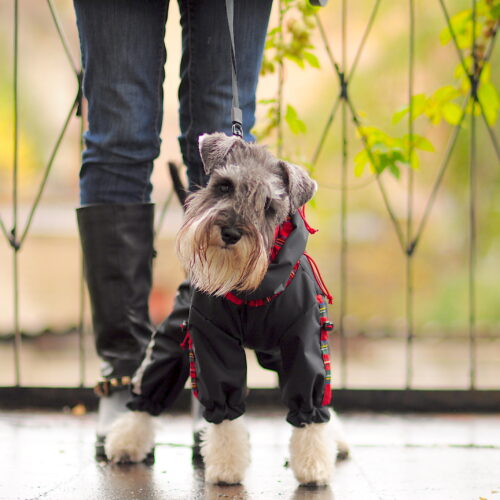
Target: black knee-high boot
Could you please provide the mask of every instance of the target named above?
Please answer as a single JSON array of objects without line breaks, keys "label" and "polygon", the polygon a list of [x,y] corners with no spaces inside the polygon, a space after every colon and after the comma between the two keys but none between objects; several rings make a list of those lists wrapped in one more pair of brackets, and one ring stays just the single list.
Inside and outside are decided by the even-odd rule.
[{"label": "black knee-high boot", "polygon": [[154,205],[147,203],[134,204],[108,204],[84,206],[76,210],[84,260],[85,274],[90,297],[96,350],[103,362],[102,373],[105,381],[97,385],[101,398],[99,408],[96,451],[97,457],[104,456],[103,445],[104,438],[113,421],[125,410],[129,395],[129,382],[142,360],[153,331],[149,316],[148,303],[152,279]]}]

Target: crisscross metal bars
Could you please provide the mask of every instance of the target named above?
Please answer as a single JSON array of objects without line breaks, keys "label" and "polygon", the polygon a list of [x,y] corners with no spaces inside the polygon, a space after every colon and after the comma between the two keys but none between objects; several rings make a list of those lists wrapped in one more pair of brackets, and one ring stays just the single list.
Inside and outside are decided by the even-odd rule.
[{"label": "crisscross metal bars", "polygon": [[[498,143],[494,130],[487,121],[483,104],[477,94],[484,65],[479,68],[474,40],[472,41],[474,62],[472,69],[467,68],[464,56],[459,47],[444,0],[438,0],[460,62],[471,82],[471,91],[463,101],[460,119],[452,131],[421,219],[416,225],[413,213],[413,171],[409,169],[407,191],[406,228],[400,222],[393,209],[379,174],[375,174],[370,181],[361,183],[354,188],[362,188],[369,183],[376,182],[378,186],[401,247],[407,258],[406,281],[407,349],[406,356],[407,362],[406,387],[411,389],[413,373],[413,282],[412,263],[418,244],[427,224],[461,129],[467,116],[467,105],[471,102],[479,108],[496,154],[500,159]],[[320,35],[332,66],[339,80],[340,88],[314,154],[312,164],[317,162],[338,110],[342,109],[342,161],[341,188],[342,192],[341,223],[341,304],[339,325],[341,340],[341,380],[344,387],[348,385],[346,368],[347,354],[343,321],[347,311],[347,287],[346,272],[348,264],[348,229],[347,225],[348,193],[354,187],[348,184],[347,175],[349,148],[347,138],[348,116],[358,131],[371,162],[376,164],[365,135],[362,130],[362,124],[349,93],[349,87],[379,11],[381,0],[376,0],[352,64],[349,69],[345,55],[347,44],[347,1],[342,0],[342,52],[340,65],[335,59],[319,17],[317,17]],[[73,61],[52,1],[46,1],[60,39],[77,80],[77,92],[43,173],[40,185],[25,224],[20,229],[18,217],[18,119],[18,43],[19,11],[18,0],[14,0],[13,137],[14,146],[12,195],[13,199],[13,222],[11,228],[6,225],[0,215],[0,231],[12,247],[14,276],[14,352],[16,372],[16,385],[20,384],[20,369],[19,354],[20,350],[19,307],[18,254],[29,232],[32,220],[41,200],[54,161],[72,116],[81,107],[81,74]],[[476,377],[475,330],[476,315],[475,310],[476,225],[477,155],[477,121],[473,112],[470,117],[469,172],[469,339],[470,388],[474,390]],[[414,42],[415,35],[414,0],[408,0],[409,24],[408,67],[408,87],[409,105],[408,130],[411,138],[413,134],[413,111],[411,97],[413,92]],[[81,284],[80,327],[80,379],[83,386],[84,375],[83,320],[84,300],[83,280]],[[482,61],[489,61],[493,52],[497,28]],[[165,202],[157,231],[159,231],[167,208],[171,199],[171,193]],[[473,9],[473,24],[476,25],[476,2],[471,0]],[[280,74],[280,89],[284,83],[284,75]],[[413,148],[413,142],[410,138],[409,148]],[[282,145],[282,135],[277,145]]]},{"label": "crisscross metal bars", "polygon": [[[427,223],[466,116],[466,111],[470,101],[479,108],[498,159],[500,159],[498,143],[494,130],[487,121],[484,105],[478,97],[481,75],[492,54],[498,29],[498,22],[480,66],[476,49],[476,0],[472,0],[472,46],[473,68],[469,69],[458,43],[448,10],[443,0],[439,2],[462,68],[470,80],[471,90],[463,102],[460,117],[452,132],[417,230],[413,231],[415,224],[413,210],[414,174],[412,167],[412,153],[414,146],[414,106],[412,100],[414,84],[415,14],[414,0],[408,0],[409,23],[408,54],[408,93],[409,109],[408,124],[410,169],[408,169],[406,222],[405,232],[395,213],[380,177],[380,169],[376,168],[375,178],[382,196],[385,208],[391,220],[406,261],[406,274],[405,293],[406,301],[406,389],[412,388],[413,372],[414,309],[414,295],[413,257]],[[341,192],[341,217],[340,294],[341,300],[339,326],[341,357],[341,386],[347,387],[347,350],[344,326],[344,319],[347,309],[347,254],[348,250],[346,218],[347,192],[352,188],[347,182],[345,166],[347,156],[346,107],[350,112],[352,121],[357,130],[372,165],[378,167],[349,93],[349,86],[366,42],[377,16],[381,0],[376,0],[350,70],[346,67],[345,52],[347,41],[345,26],[347,17],[345,0],[342,1],[342,61],[339,66],[334,56],[320,18],[315,16],[325,51],[338,78],[340,91],[335,100],[310,163],[314,166],[318,160],[339,107],[342,109],[341,125],[342,143]],[[468,282],[469,332],[469,386],[472,391],[476,384],[476,293],[476,198],[477,142],[474,109],[470,114],[469,167],[469,274]],[[368,182],[354,187],[362,187],[372,182]]]}]

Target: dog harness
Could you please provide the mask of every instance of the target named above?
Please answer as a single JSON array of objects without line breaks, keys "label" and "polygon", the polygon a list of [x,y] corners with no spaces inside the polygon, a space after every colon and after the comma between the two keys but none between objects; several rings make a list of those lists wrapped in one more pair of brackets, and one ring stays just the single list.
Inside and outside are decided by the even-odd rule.
[{"label": "dog harness", "polygon": [[326,304],[331,298],[312,259],[304,253],[309,233],[315,231],[307,224],[303,213],[295,213],[279,228],[271,253],[271,260],[268,271],[258,289],[249,293],[232,292],[223,297],[218,297],[194,290],[184,345],[190,352],[190,372],[194,394],[205,408],[204,417],[208,422],[219,423],[226,419],[234,419],[245,413],[246,383],[246,360],[244,347],[254,349],[261,365],[278,373],[282,398],[288,409],[287,422],[299,427],[312,422],[319,423],[329,421],[328,405],[331,398],[331,376],[328,337],[333,325],[328,321]]}]

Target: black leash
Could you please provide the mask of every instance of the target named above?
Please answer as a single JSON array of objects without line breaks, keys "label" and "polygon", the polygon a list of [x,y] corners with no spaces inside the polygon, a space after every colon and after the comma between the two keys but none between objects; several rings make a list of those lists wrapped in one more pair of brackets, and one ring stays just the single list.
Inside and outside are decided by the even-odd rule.
[{"label": "black leash", "polygon": [[232,109],[231,113],[232,123],[232,134],[241,138],[243,138],[242,111],[239,106],[239,100],[237,76],[236,55],[234,37],[234,0],[225,0],[229,31],[231,43],[232,80]]}]

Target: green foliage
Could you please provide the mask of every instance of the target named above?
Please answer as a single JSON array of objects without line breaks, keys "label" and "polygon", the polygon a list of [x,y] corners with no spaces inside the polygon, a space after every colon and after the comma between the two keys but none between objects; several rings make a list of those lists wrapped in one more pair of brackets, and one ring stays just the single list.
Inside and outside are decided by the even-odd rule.
[{"label": "green foliage", "polygon": [[[291,61],[303,69],[309,68],[320,69],[320,63],[314,52],[314,46],[311,40],[312,34],[316,26],[314,15],[318,8],[312,6],[305,0],[283,0],[280,4],[280,20],[279,25],[273,28],[268,32],[261,72],[262,76],[282,72],[285,60]],[[258,127],[252,131],[259,140],[266,139],[279,129],[281,121],[281,110],[285,107],[284,121],[293,134],[305,133],[307,129],[305,123],[299,116],[296,109],[292,104],[282,102],[281,95],[281,89],[278,88],[278,97],[259,101],[259,105],[268,107],[266,112]],[[279,85],[283,85],[282,80]]]},{"label": "green foliage", "polygon": [[292,105],[288,104],[286,110],[285,119],[292,133],[297,134],[306,132],[306,126],[304,122],[300,119],[296,110]]},{"label": "green foliage", "polygon": [[[487,122],[491,126],[496,123],[500,109],[500,99],[497,90],[491,81],[491,66],[487,59],[488,49],[499,26],[500,14],[500,0],[480,0],[476,3],[475,22],[472,9],[461,11],[452,16],[449,25],[440,32],[440,40],[442,44],[456,43],[462,59],[453,71],[454,82],[437,89],[430,96],[423,93],[412,95],[410,104],[396,111],[391,119],[394,126],[410,114],[412,121],[424,116],[433,126],[444,122],[454,126],[460,125],[465,114],[484,114]],[[313,51],[312,35],[316,25],[315,15],[317,8],[311,7],[307,0],[281,0],[279,25],[269,30],[261,73],[263,75],[279,73],[280,79],[277,97],[258,102],[262,106],[268,106],[265,115],[254,132],[260,141],[278,131],[278,149],[280,138],[281,123],[285,123],[293,134],[305,133],[308,129],[294,106],[282,101],[283,67],[285,60],[291,61],[303,69],[320,67],[319,61]],[[357,131],[365,147],[354,157],[354,174],[361,177],[368,165],[372,172],[380,174],[386,169],[395,177],[400,178],[402,167],[419,168],[419,151],[433,152],[434,148],[430,141],[421,135],[413,134],[413,141],[406,135],[395,137],[374,126],[360,126]],[[477,102],[474,96],[462,110],[464,99],[468,98],[473,82],[477,82]],[[473,28],[475,24],[475,39],[473,44]]]},{"label": "green foliage", "polygon": [[280,16],[281,24],[268,32],[261,74],[264,75],[275,72],[278,66],[282,64],[285,59],[292,61],[300,67],[304,69],[307,64],[315,68],[319,68],[320,66],[318,59],[311,51],[314,47],[311,41],[312,33],[316,25],[314,18],[317,8],[310,6],[306,0],[282,0],[281,4]]},{"label": "green foliage", "polygon": [[[469,9],[458,13],[450,19],[450,26],[441,31],[440,38],[442,45],[455,41],[462,54],[463,59],[454,70],[454,84],[441,87],[429,96],[423,93],[412,96],[410,105],[404,107],[393,114],[392,123],[397,124],[411,112],[412,121],[424,115],[432,125],[437,125],[444,121],[453,126],[460,125],[464,113],[479,115],[483,112],[489,125],[494,125],[497,120],[500,107],[500,101],[497,90],[490,80],[491,66],[486,59],[487,49],[498,27],[500,12],[500,0],[483,0],[476,3],[475,49],[473,46],[473,11]],[[380,174],[386,169],[398,179],[400,175],[400,166],[405,165],[416,169],[419,164],[419,158],[415,150],[434,151],[432,144],[422,136],[415,135],[412,147],[410,148],[408,136],[401,138],[392,137],[374,127],[364,127],[359,131],[364,140],[365,148],[356,155],[354,161],[354,171],[357,176],[361,176],[368,163],[374,173]],[[474,95],[463,111],[457,100],[466,98],[471,91],[472,82],[477,81],[477,99],[481,106],[476,105]]]},{"label": "green foliage", "polygon": [[[494,35],[496,24],[500,18],[500,0],[479,0],[476,4],[476,28],[475,32],[476,44],[476,48],[479,52],[479,59],[484,58],[484,51],[489,39]],[[474,23],[473,18],[473,10],[472,8],[459,12],[450,19],[450,25],[443,29],[440,35],[440,40],[443,45],[450,43],[454,36],[459,48],[467,52],[471,52],[472,48],[473,27]]]},{"label": "green foliage", "polygon": [[[432,95],[428,97],[424,94],[417,94],[411,97],[412,113],[412,118],[415,119],[420,116],[425,115],[429,119],[432,124],[437,125],[443,120],[453,125],[458,125],[462,113],[460,107],[454,100],[463,94],[452,85],[447,85],[436,90]],[[400,122],[402,118],[410,112],[410,107],[406,106],[394,114],[392,120],[393,124]]]},{"label": "green foliage", "polygon": [[390,136],[379,129],[375,127],[359,127],[358,132],[365,145],[365,149],[361,150],[354,158],[354,172],[356,176],[361,176],[367,164],[374,173],[381,174],[386,168],[393,176],[400,179],[400,166],[409,166],[413,168],[419,168],[419,160],[416,150],[420,150],[434,152],[434,147],[427,138],[417,134],[413,134],[411,140],[408,134],[398,138]]},{"label": "green foliage", "polygon": [[466,109],[466,113],[480,114],[481,107],[484,111],[486,120],[490,126],[494,125],[497,119],[500,106],[500,102],[497,90],[490,80],[491,66],[486,59],[489,47],[493,42],[493,38],[497,30],[500,19],[500,0],[481,0],[476,3],[475,16],[475,24],[476,28],[474,34],[474,13],[472,9],[468,9],[457,14],[450,19],[450,25],[441,32],[440,38],[443,45],[454,41],[462,55],[462,60],[455,68],[454,75],[456,82],[456,89],[464,96],[468,95],[471,90],[471,85],[477,81],[477,99],[481,106],[476,106],[473,101]]},{"label": "green foliage", "polygon": [[[458,63],[454,71],[455,85],[449,85],[436,90],[432,96],[428,97],[423,94],[413,96],[412,101],[414,111],[413,120],[424,114],[434,126],[444,120],[452,125],[458,125],[462,112],[455,99],[467,96],[471,90],[471,83],[477,78],[477,97],[484,111],[486,120],[491,127],[497,120],[500,104],[497,91],[490,79],[491,69],[490,63],[486,61],[487,50],[498,27],[498,22],[500,15],[500,0],[483,0],[476,3],[475,49],[473,46],[473,10],[469,9],[458,13],[450,19],[450,25],[441,31],[440,38],[442,44],[455,43],[461,52],[463,60]],[[466,114],[480,114],[480,108],[471,103],[465,109]],[[406,107],[395,114],[392,121],[397,123],[410,109]]]}]

